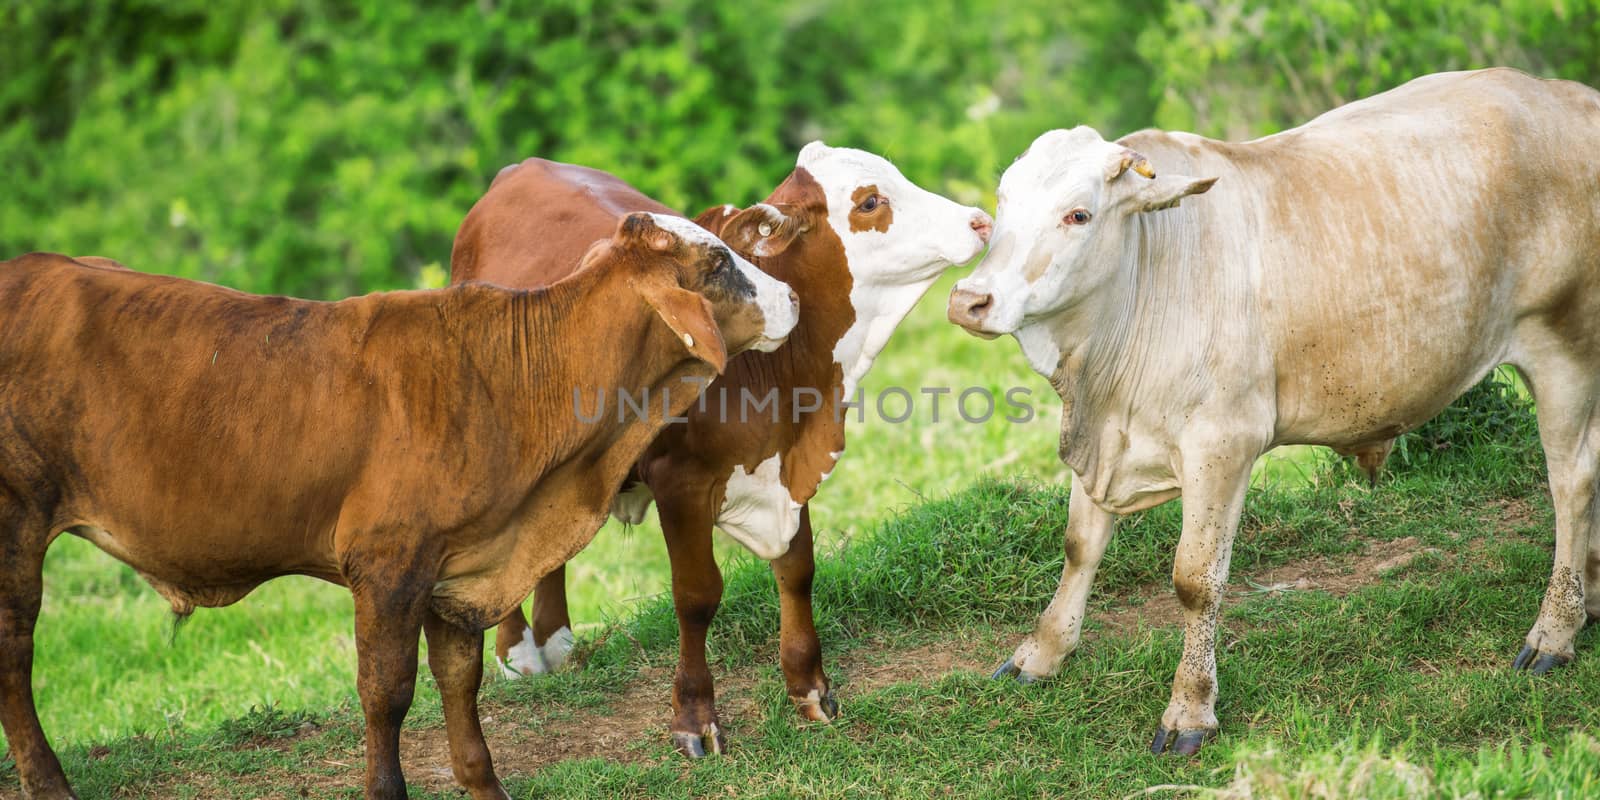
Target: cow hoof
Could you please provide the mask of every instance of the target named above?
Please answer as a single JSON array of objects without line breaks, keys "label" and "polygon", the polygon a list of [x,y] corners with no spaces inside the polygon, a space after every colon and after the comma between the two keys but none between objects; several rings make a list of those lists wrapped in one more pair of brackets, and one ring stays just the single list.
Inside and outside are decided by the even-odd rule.
[{"label": "cow hoof", "polygon": [[1152,754],[1161,755],[1168,751],[1169,745],[1172,753],[1184,756],[1192,756],[1199,752],[1205,742],[1216,735],[1217,731],[1213,729],[1198,729],[1173,731],[1159,725],[1150,748]]},{"label": "cow hoof", "polygon": [[830,722],[839,715],[839,704],[834,698],[830,691],[824,692],[813,690],[804,697],[795,699],[798,713],[809,722]]},{"label": "cow hoof", "polygon": [[1027,685],[1037,682],[1039,678],[1024,671],[1014,663],[1013,659],[1008,659],[991,676],[991,680],[999,680],[1009,677],[1021,684]]},{"label": "cow hoof", "polygon": [[714,723],[707,727],[707,731],[703,734],[675,731],[671,733],[675,748],[686,757],[693,759],[703,758],[709,753],[705,745],[710,744],[710,753],[720,755],[725,751],[726,745],[724,736],[719,726]]},{"label": "cow hoof", "polygon": [[1525,645],[1519,653],[1512,665],[1513,670],[1520,671],[1526,670],[1537,676],[1543,675],[1551,670],[1565,665],[1571,661],[1570,657],[1556,654],[1544,653],[1533,648]]}]

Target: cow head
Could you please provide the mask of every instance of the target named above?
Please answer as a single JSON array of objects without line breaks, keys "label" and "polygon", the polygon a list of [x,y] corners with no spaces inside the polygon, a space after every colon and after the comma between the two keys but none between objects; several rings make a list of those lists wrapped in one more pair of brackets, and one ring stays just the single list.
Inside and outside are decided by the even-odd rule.
[{"label": "cow head", "polygon": [[[653,267],[639,275],[634,285],[644,301],[652,307],[692,354],[723,370],[727,357],[748,349],[771,350],[782,344],[798,319],[798,301],[788,286],[755,268],[715,236],[685,219],[671,215],[639,212],[627,215],[619,224],[611,245],[656,256],[648,261]],[[669,271],[659,268],[661,260],[672,267]]]},{"label": "cow head", "polygon": [[1081,126],[1070,130],[1053,130],[1042,135],[1004,172],[998,193],[994,246],[970,276],[957,283],[947,310],[950,320],[976,335],[992,338],[1062,311],[1100,286],[1117,268],[1126,249],[1124,242],[1132,216],[1176,206],[1184,196],[1206,192],[1216,180],[1158,174],[1146,158],[1118,143],[1107,142],[1093,129]]},{"label": "cow head", "polygon": [[993,220],[980,209],[961,205],[926,190],[906,179],[894,165],[882,157],[856,149],[829,147],[817,140],[805,146],[797,157],[796,170],[805,170],[819,184],[826,201],[826,221],[843,244],[854,289],[891,288],[930,282],[950,266],[964,263],[976,257],[987,241]]}]

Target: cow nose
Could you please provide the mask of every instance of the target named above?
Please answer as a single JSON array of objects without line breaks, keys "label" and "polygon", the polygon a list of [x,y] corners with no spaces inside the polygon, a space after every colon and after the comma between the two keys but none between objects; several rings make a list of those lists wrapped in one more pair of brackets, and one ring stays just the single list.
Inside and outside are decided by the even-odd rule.
[{"label": "cow nose", "polygon": [[992,307],[993,296],[989,293],[979,293],[959,288],[953,291],[948,304],[947,315],[950,322],[970,330],[981,327],[984,318]]},{"label": "cow nose", "polygon": [[791,313],[792,315],[797,317],[798,313],[799,303],[798,297],[792,288],[787,291]]},{"label": "cow nose", "polygon": [[978,235],[981,241],[986,244],[989,242],[993,228],[993,220],[988,214],[980,210],[976,210],[970,222],[970,226],[974,232]]}]

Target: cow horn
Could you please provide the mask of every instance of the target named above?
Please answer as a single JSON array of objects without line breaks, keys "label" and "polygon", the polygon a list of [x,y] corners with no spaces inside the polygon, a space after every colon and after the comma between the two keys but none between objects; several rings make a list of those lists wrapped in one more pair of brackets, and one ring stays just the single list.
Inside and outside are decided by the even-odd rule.
[{"label": "cow horn", "polygon": [[1106,181],[1113,180],[1131,168],[1135,172],[1146,178],[1155,178],[1155,172],[1153,167],[1145,156],[1131,149],[1123,149],[1118,155],[1113,157],[1106,171]]}]

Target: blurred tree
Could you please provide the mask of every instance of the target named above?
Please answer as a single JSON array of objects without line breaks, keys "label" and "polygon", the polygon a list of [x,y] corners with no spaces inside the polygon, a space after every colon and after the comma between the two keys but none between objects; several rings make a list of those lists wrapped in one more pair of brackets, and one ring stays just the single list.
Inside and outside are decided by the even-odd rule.
[{"label": "blurred tree", "polygon": [[0,7],[0,172],[8,190],[0,203],[0,256],[38,249],[113,256],[137,268],[213,280],[244,289],[329,297],[415,284],[424,265],[446,262],[455,227],[499,167],[533,154],[598,166],[683,210],[761,199],[788,171],[799,148],[813,137],[884,153],[917,182],[965,201],[990,205],[998,174],[1042,130],[1087,122],[1111,137],[1151,123],[1237,137],[1270,132],[1424,72],[1501,62],[1593,83],[1600,78],[1600,0],[1484,4],[1455,0],[1241,0],[1084,2],[919,0],[706,3],[678,0],[416,3],[267,0],[263,2],[18,0]]}]

